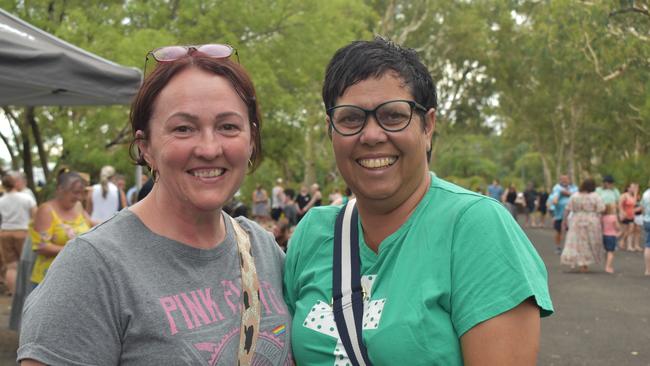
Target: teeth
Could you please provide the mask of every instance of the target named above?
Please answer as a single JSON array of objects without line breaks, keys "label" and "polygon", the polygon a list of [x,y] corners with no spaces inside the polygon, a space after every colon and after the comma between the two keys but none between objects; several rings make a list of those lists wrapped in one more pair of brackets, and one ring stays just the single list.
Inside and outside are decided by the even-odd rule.
[{"label": "teeth", "polygon": [[372,169],[388,167],[393,164],[398,159],[395,157],[382,157],[384,158],[368,159],[360,159],[358,160],[359,164],[366,168],[374,168]]},{"label": "teeth", "polygon": [[192,173],[195,177],[206,178],[215,177],[219,176],[223,174],[225,170],[223,169],[213,169],[211,170],[207,170],[193,171]]}]

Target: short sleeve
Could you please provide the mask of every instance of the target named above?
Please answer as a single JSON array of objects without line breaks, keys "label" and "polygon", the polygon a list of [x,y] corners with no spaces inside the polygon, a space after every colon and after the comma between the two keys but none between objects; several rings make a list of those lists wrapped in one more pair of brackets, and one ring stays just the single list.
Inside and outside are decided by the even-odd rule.
[{"label": "short sleeve", "polygon": [[17,354],[18,360],[33,359],[49,365],[118,365],[121,346],[120,336],[119,301],[108,266],[91,245],[81,239],[75,239],[69,243],[53,262],[44,281],[32,293],[25,305],[20,337],[20,344]]},{"label": "short sleeve", "polygon": [[551,315],[553,309],[548,289],[546,268],[533,246],[509,213],[499,203],[484,199],[473,203],[460,214],[454,229],[454,234],[451,251],[451,313],[454,326],[459,336],[479,323],[512,309],[528,298],[533,296],[541,311],[541,316]]},{"label": "short sleeve", "polygon": [[301,225],[297,226],[288,243],[284,269],[283,293],[285,302],[286,303],[290,313],[293,316],[295,312],[295,304],[296,298],[295,281],[296,267],[299,248],[302,238],[306,220],[310,217],[309,212],[301,221]]}]

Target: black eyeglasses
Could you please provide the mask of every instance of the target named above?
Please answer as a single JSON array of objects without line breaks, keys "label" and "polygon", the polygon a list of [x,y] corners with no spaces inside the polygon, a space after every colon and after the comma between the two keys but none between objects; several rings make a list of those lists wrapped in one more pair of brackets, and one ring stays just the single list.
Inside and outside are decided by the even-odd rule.
[{"label": "black eyeglasses", "polygon": [[360,133],[365,126],[369,115],[373,116],[381,128],[389,132],[398,132],[404,130],[410,123],[414,109],[426,113],[427,109],[415,101],[407,100],[394,100],[380,104],[372,110],[368,110],[354,105],[341,105],[333,107],[327,110],[327,114],[331,125],[338,134],[345,136],[351,136]]},{"label": "black eyeglasses", "polygon": [[227,58],[234,54],[239,62],[238,51],[229,45],[223,44],[204,44],[206,45],[184,46],[168,46],[157,48],[147,53],[145,60],[144,74],[146,75],[146,67],[149,56],[151,55],[153,59],[160,63],[171,62],[175,61],[187,55],[192,55],[196,53],[212,58]]}]

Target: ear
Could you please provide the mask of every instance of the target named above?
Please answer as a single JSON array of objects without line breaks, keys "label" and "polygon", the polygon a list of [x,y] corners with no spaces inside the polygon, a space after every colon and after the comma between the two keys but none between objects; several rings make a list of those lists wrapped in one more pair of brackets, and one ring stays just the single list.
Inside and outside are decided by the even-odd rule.
[{"label": "ear", "polygon": [[436,111],[433,107],[427,111],[424,117],[424,131],[427,138],[427,152],[431,149],[432,138],[435,130],[436,118]]},{"label": "ear", "polygon": [[330,122],[330,117],[327,115],[325,120],[326,124],[326,128],[328,132],[328,135],[331,141],[332,138],[332,126]]},{"label": "ear", "polygon": [[142,156],[149,166],[153,169],[153,166],[151,162],[152,160],[150,156],[149,147],[149,142],[146,137],[146,134],[141,130],[137,130],[135,133],[135,139],[137,148],[140,156]]}]

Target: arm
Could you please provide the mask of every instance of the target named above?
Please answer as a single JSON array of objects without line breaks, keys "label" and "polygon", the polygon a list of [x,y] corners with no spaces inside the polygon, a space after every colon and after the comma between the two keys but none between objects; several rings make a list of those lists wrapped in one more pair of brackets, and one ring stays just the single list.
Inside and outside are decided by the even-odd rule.
[{"label": "arm", "polygon": [[32,359],[24,359],[26,360],[22,360],[20,363],[21,366],[44,366],[46,365],[42,363],[34,360]]},{"label": "arm", "polygon": [[93,210],[93,202],[92,197],[93,189],[89,190],[87,195],[86,202],[85,201],[86,205],[85,208],[87,212],[87,213],[91,214]]},{"label": "arm", "polygon": [[480,323],[465,333],[461,338],[461,344],[464,362],[467,366],[482,365],[516,366],[523,365],[535,365],[539,348],[540,332],[540,318],[539,309],[532,299],[528,299],[512,309],[491,319]]},{"label": "arm", "polygon": [[78,206],[80,211],[89,227],[92,227],[98,224],[98,223],[93,221],[90,216],[88,212],[84,209],[82,204],[80,203],[82,202],[78,202]]},{"label": "arm", "polygon": [[313,207],[316,201],[322,198],[320,191],[316,192],[307,205],[304,207],[303,212],[303,213],[308,211],[309,209]]},{"label": "arm", "polygon": [[36,248],[35,253],[49,257],[54,257],[60,252],[63,247],[52,243],[51,240],[51,235],[49,231],[52,221],[51,207],[47,202],[38,208],[34,218],[33,229],[39,236],[37,240],[33,240],[33,244]]},{"label": "arm", "polygon": [[121,207],[124,208],[128,206],[127,204],[126,195],[124,191],[123,190],[119,190],[119,198],[121,203]]}]

